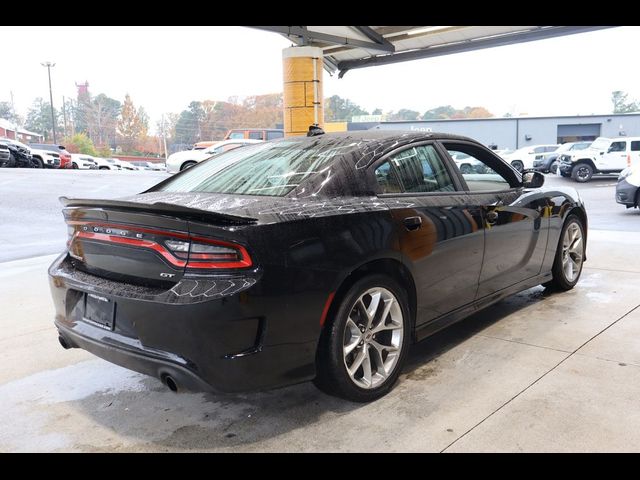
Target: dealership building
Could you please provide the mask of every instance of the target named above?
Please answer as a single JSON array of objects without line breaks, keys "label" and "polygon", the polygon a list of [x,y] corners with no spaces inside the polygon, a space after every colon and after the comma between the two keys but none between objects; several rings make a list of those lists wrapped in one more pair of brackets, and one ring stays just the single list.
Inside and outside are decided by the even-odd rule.
[{"label": "dealership building", "polygon": [[640,136],[640,112],[631,114],[621,114],[574,116],[522,117],[474,119],[464,119],[404,121],[368,122],[346,124],[347,130],[376,129],[417,131],[428,132],[440,132],[463,135],[473,138],[488,146],[500,149],[514,149],[537,144],[551,144],[582,140],[592,140],[597,137]]}]

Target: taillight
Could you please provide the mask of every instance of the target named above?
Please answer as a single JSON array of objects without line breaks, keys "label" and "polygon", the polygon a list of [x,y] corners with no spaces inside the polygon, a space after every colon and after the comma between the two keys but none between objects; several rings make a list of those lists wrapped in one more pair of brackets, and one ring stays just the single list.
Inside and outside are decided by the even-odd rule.
[{"label": "taillight", "polygon": [[247,251],[242,245],[211,238],[190,236],[184,233],[120,225],[109,225],[86,222],[69,221],[68,230],[68,245],[70,254],[75,257],[80,258],[81,253],[76,251],[78,246],[74,239],[79,238],[95,241],[112,243],[154,250],[173,266],[197,269],[222,269],[245,268],[252,266],[252,260]]}]

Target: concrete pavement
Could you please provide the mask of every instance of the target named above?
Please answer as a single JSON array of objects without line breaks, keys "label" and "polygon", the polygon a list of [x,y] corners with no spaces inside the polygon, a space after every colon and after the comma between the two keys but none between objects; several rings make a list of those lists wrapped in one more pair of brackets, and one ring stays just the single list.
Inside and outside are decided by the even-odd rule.
[{"label": "concrete pavement", "polygon": [[324,395],[310,383],[262,393],[238,395],[173,394],[157,380],[117,367],[79,350],[63,350],[57,343],[45,269],[55,256],[0,263],[0,302],[4,311],[0,341],[0,451],[508,451],[640,451],[640,296],[640,265],[631,249],[640,244],[640,233],[591,230],[589,238],[588,260],[580,284],[571,292],[549,294],[540,286],[505,300],[415,346],[397,388],[384,398],[368,405],[350,403]]}]

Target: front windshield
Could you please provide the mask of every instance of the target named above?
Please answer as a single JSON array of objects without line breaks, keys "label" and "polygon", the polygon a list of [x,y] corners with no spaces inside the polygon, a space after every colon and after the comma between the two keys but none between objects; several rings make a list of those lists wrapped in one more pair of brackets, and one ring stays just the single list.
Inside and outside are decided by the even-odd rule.
[{"label": "front windshield", "polygon": [[583,143],[578,143],[573,146],[572,150],[583,150],[588,148],[593,144],[590,142],[581,142]]},{"label": "front windshield", "polygon": [[591,145],[590,148],[592,148],[598,150],[603,150],[607,149],[610,143],[610,140],[605,138],[598,138],[600,139],[596,139]]},{"label": "front windshield", "polygon": [[559,146],[556,152],[562,152],[567,151],[573,149],[573,148],[575,144],[571,143],[565,143]]},{"label": "front windshield", "polygon": [[198,192],[277,196],[285,196],[309,177],[329,170],[335,156],[353,152],[358,148],[356,142],[348,138],[334,138],[329,141],[316,138],[301,137],[248,146],[230,151],[210,158],[176,176],[157,190],[172,192]]}]

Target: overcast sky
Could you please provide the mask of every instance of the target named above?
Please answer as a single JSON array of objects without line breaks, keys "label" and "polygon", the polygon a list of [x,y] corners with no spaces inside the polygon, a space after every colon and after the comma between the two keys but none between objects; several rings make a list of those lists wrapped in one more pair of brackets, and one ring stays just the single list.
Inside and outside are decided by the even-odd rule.
[{"label": "overcast sky", "polygon": [[[46,70],[39,63],[46,60],[57,62],[52,71],[54,104],[59,107],[63,96],[76,97],[75,82],[88,81],[92,95],[103,93],[120,100],[129,92],[135,104],[144,106],[154,122],[164,112],[180,112],[192,100],[225,100],[229,97],[282,92],[281,50],[292,44],[277,34],[239,27],[0,27],[0,38],[5,54],[0,76],[0,101],[9,101],[12,91],[18,113],[24,115],[35,97],[49,98]],[[379,106],[385,111],[409,108],[422,112],[436,106],[450,104],[455,107],[484,106],[497,117],[507,113],[537,115],[561,115],[610,113],[611,109],[610,95],[612,90],[624,90],[633,98],[640,98],[640,65],[632,54],[640,39],[640,27],[622,27],[559,38],[391,65],[349,71],[341,80],[324,72],[325,96],[336,94],[350,99],[370,111]]]}]

